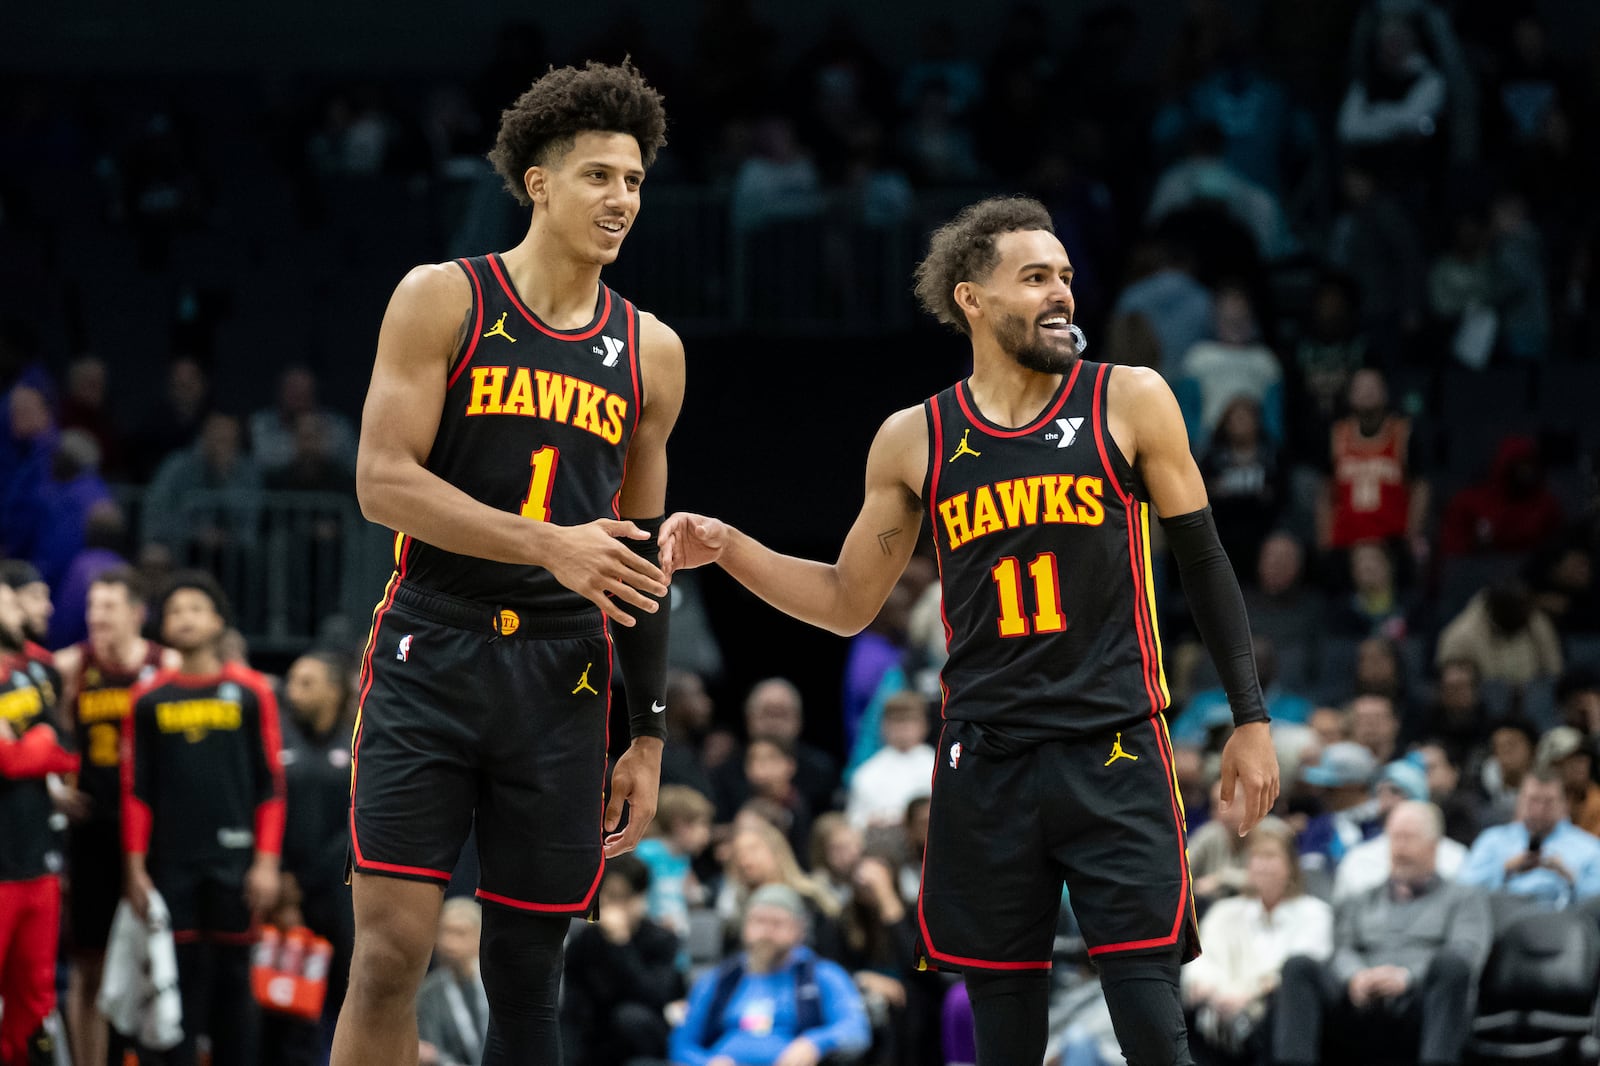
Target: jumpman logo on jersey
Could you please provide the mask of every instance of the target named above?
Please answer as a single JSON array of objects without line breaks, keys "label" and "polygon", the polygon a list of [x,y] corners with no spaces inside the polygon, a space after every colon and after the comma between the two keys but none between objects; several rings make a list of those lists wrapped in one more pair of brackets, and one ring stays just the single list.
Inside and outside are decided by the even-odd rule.
[{"label": "jumpman logo on jersey", "polygon": [[490,330],[483,334],[484,339],[496,336],[502,337],[512,343],[516,343],[516,338],[512,337],[505,329],[505,323],[507,316],[507,312],[502,312]]},{"label": "jumpman logo on jersey", "polygon": [[1111,754],[1103,765],[1108,766],[1119,759],[1126,759],[1132,761],[1138,761],[1139,756],[1129,754],[1123,749],[1121,741],[1121,733],[1117,732]]},{"label": "jumpman logo on jersey", "polygon": [[590,662],[586,666],[577,683],[576,687],[572,690],[572,694],[577,694],[581,692],[586,691],[592,694],[598,695],[597,690],[589,683],[589,673],[594,663]]},{"label": "jumpman logo on jersey", "polygon": [[971,449],[968,443],[968,436],[970,433],[970,429],[963,430],[963,435],[956,450],[948,459],[946,463],[952,463],[958,458],[964,455],[969,455],[975,457],[981,457],[981,452]]}]

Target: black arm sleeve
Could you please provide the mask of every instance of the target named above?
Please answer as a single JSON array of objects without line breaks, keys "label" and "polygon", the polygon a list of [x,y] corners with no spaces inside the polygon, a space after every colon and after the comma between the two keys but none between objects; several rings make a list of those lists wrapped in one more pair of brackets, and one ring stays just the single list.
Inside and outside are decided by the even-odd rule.
[{"label": "black arm sleeve", "polygon": [[1241,589],[1220,541],[1210,506],[1203,510],[1160,520],[1176,560],[1192,617],[1214,663],[1226,692],[1236,725],[1269,721],[1259,682],[1248,621]]},{"label": "black arm sleeve", "polygon": [[[617,625],[610,629],[623,675],[624,687],[628,705],[631,737],[667,737],[664,712],[665,685],[670,609],[670,594],[656,599],[660,609],[653,613],[629,607],[629,612],[637,620],[633,627]],[[626,541],[633,550],[654,565],[659,565],[659,530],[665,519],[664,515],[651,519],[628,519],[651,535],[648,541]]]}]

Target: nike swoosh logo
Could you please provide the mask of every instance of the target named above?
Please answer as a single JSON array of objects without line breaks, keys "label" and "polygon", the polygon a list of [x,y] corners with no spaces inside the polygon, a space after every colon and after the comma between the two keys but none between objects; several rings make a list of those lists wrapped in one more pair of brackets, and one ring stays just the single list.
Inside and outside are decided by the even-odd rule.
[{"label": "nike swoosh logo", "polygon": [[666,706],[657,701],[652,703],[651,709],[653,713],[662,713],[666,710]]}]

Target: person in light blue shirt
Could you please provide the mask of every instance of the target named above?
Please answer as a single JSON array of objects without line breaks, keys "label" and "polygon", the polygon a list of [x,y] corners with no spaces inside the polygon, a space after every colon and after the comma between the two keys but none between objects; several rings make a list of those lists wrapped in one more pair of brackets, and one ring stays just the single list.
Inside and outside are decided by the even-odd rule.
[{"label": "person in light blue shirt", "polygon": [[835,963],[819,958],[805,944],[807,913],[803,899],[789,887],[773,883],[755,891],[746,906],[743,929],[744,952],[700,979],[690,992],[686,1019],[673,1033],[668,1050],[671,1060],[680,1066],[810,1066],[860,1055],[870,1047],[871,1033],[861,998],[849,974]]},{"label": "person in light blue shirt", "polygon": [[1541,767],[1525,775],[1517,798],[1516,821],[1488,828],[1477,837],[1457,878],[1458,882],[1530,898],[1550,909],[1561,909],[1578,900],[1600,895],[1600,840],[1569,822],[1569,809],[1561,778],[1553,771]]}]

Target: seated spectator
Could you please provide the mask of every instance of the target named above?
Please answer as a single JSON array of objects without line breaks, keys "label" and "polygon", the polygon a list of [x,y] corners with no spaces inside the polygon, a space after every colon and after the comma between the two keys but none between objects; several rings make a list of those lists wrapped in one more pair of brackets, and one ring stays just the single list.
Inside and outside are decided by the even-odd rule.
[{"label": "seated spectator", "polygon": [[1535,768],[1553,771],[1560,776],[1567,796],[1570,818],[1573,824],[1592,835],[1600,834],[1600,785],[1593,780],[1593,752],[1583,733],[1569,726],[1557,726],[1541,738],[1535,754]]},{"label": "seated spectator", "polygon": [[1248,883],[1248,857],[1251,838],[1239,834],[1245,812],[1242,804],[1236,803],[1221,809],[1221,783],[1219,778],[1210,786],[1210,806],[1213,816],[1191,834],[1188,843],[1190,873],[1196,906],[1203,916],[1214,901],[1234,896],[1245,889]]},{"label": "seated spectator", "polygon": [[435,951],[436,966],[423,983],[418,995],[417,1011],[419,1043],[418,1066],[478,1066],[482,1063],[488,1028],[489,1008],[479,965],[479,946],[482,922],[480,905],[470,898],[458,897],[447,900],[441,910]]},{"label": "seated spectator", "polygon": [[1482,744],[1488,731],[1488,713],[1480,697],[1478,668],[1472,660],[1457,659],[1439,663],[1439,678],[1433,702],[1402,731],[1406,741],[1415,742],[1425,738],[1432,738],[1450,747],[1453,761],[1459,765],[1466,763],[1476,748]]},{"label": "seated spectator", "polygon": [[865,842],[862,832],[854,827],[842,812],[826,812],[814,822],[809,854],[812,879],[832,896],[837,905],[842,909],[850,900],[854,891],[853,875],[865,851]]},{"label": "seated spectator", "polygon": [[1196,1018],[1191,1034],[1216,1063],[1242,1063],[1259,1059],[1270,998],[1278,988],[1284,962],[1293,955],[1325,962],[1333,950],[1333,915],[1328,903],[1306,894],[1292,829],[1273,817],[1256,826],[1248,838],[1247,874],[1243,894],[1212,905],[1201,920],[1200,936],[1206,948],[1203,954],[1181,970],[1182,997]]},{"label": "seated spectator", "polygon": [[1524,776],[1519,792],[1515,822],[1486,828],[1475,841],[1457,880],[1461,883],[1529,898],[1548,909],[1561,909],[1577,901],[1600,895],[1600,840],[1570,823],[1566,791],[1560,776],[1548,769],[1535,769]]},{"label": "seated spectator", "polygon": [[883,709],[881,730],[884,747],[864,762],[852,776],[846,813],[852,824],[861,830],[898,825],[904,817],[906,804],[915,797],[929,794],[936,755],[927,740],[929,722],[926,702],[918,693],[907,691],[888,698]]},{"label": "seated spectator", "polygon": [[276,406],[258,411],[250,417],[248,429],[254,456],[264,472],[270,476],[289,467],[299,458],[303,459],[306,443],[302,438],[302,423],[311,415],[318,419],[318,453],[337,470],[353,471],[356,452],[356,434],[348,419],[319,405],[316,376],[305,366],[295,366],[284,370],[279,379],[278,400]]},{"label": "seated spectator", "polygon": [[[144,511],[146,536],[175,550],[192,542],[210,550],[228,546],[247,546],[255,541],[262,485],[260,470],[242,446],[240,421],[231,415],[212,413],[205,418],[199,438],[191,447],[171,454],[157,470],[146,493]],[[202,503],[195,498],[208,495],[212,498]]]},{"label": "seated spectator", "polygon": [[[1269,716],[1276,722],[1298,724],[1307,721],[1313,709],[1311,702],[1303,696],[1286,690],[1278,684],[1276,651],[1270,640],[1257,634],[1253,639],[1254,654],[1259,682],[1266,700]],[[1171,726],[1172,739],[1178,743],[1191,744],[1204,742],[1213,731],[1230,729],[1233,721],[1226,694],[1220,686],[1195,693]]]},{"label": "seated spectator", "polygon": [[853,976],[875,1030],[884,1033],[887,1057],[893,1059],[907,1043],[907,1009],[911,983],[915,978],[916,928],[910,910],[900,898],[891,866],[881,858],[869,855],[859,861],[851,875],[853,891],[839,919],[841,950],[837,961]]},{"label": "seated spectator", "polygon": [[1387,383],[1381,372],[1369,368],[1357,372],[1351,377],[1348,394],[1349,416],[1334,423],[1329,434],[1325,486],[1318,500],[1317,524],[1319,548],[1344,550],[1364,541],[1391,542],[1408,539],[1413,555],[1424,558],[1430,547],[1423,533],[1431,487],[1422,477],[1416,450],[1411,448],[1412,421],[1391,410]]},{"label": "seated spectator", "polygon": [[1446,838],[1467,847],[1474,841],[1484,825],[1484,803],[1477,791],[1465,785],[1462,772],[1463,763],[1454,757],[1448,746],[1436,740],[1423,741],[1412,754],[1422,762],[1427,777],[1429,798],[1444,813]]},{"label": "seated spectator", "polygon": [[1369,750],[1380,765],[1395,759],[1400,726],[1393,698],[1376,693],[1369,693],[1356,696],[1347,707],[1351,724],[1351,739]]},{"label": "seated spectator", "polygon": [[1445,626],[1439,639],[1436,661],[1441,663],[1449,659],[1469,659],[1477,665],[1481,678],[1521,685],[1538,678],[1554,678],[1562,671],[1562,655],[1558,636],[1549,618],[1534,606],[1531,592],[1525,583],[1513,578],[1476,594],[1459,615]]},{"label": "seated spectator", "polygon": [[792,744],[777,737],[754,737],[745,747],[745,777],[750,789],[749,802],[760,802],[768,816],[785,835],[792,851],[803,855],[809,842],[812,816],[810,806],[795,784],[797,762]]},{"label": "seated spectator", "polygon": [[823,195],[818,171],[796,135],[792,123],[780,117],[766,117],[757,122],[751,132],[752,154],[741,163],[735,175],[730,198],[731,220],[736,231],[745,232],[756,230],[772,222],[820,215],[823,205]]},{"label": "seated spectator", "polygon": [[1294,535],[1282,531],[1272,533],[1263,541],[1256,560],[1255,582],[1244,590],[1248,615],[1253,631],[1269,638],[1287,663],[1292,659],[1308,663],[1315,661],[1325,626],[1325,606],[1320,592],[1305,581],[1305,547]]},{"label": "seated spectator", "polygon": [[1532,556],[1523,570],[1534,593],[1536,607],[1547,615],[1562,635],[1600,633],[1600,582],[1598,578],[1594,548],[1577,538],[1569,540],[1562,537]]},{"label": "seated spectator", "polygon": [[1330,427],[1339,415],[1352,377],[1366,362],[1369,344],[1358,325],[1359,288],[1353,277],[1331,270],[1320,279],[1311,303],[1310,318],[1288,362],[1288,391],[1292,417],[1287,417],[1292,453],[1313,456],[1325,449]]},{"label": "seated spectator", "polygon": [[1564,723],[1577,729],[1590,738],[1600,734],[1600,672],[1589,666],[1573,666],[1563,673],[1556,685],[1555,699]]},{"label": "seated spectator", "polygon": [[1330,746],[1350,739],[1350,725],[1349,716],[1346,711],[1337,707],[1324,706],[1315,708],[1307,720],[1307,725],[1316,734],[1317,742],[1324,750]]},{"label": "seated spectator", "polygon": [[1259,556],[1263,542],[1276,525],[1286,505],[1289,493],[1287,466],[1280,447],[1265,437],[1260,403],[1250,396],[1238,396],[1225,406],[1209,448],[1200,464],[1221,540],[1230,558],[1242,564]]},{"label": "seated spectator", "polygon": [[845,662],[841,709],[846,747],[853,755],[863,724],[869,727],[868,741],[878,737],[876,724],[864,722],[864,716],[889,675],[897,672],[906,656],[907,633],[911,610],[920,591],[914,589],[908,574],[898,580],[875,617],[864,630],[850,639]]},{"label": "seated spectator", "polygon": [[297,420],[292,439],[292,450],[287,462],[281,466],[267,471],[264,480],[266,487],[273,490],[351,494],[355,488],[353,462],[336,453],[333,416],[323,412],[307,412]]},{"label": "seated spectator", "polygon": [[[1339,865],[1333,885],[1332,898],[1335,904],[1386,883],[1390,876],[1390,848],[1388,834],[1384,832],[1353,847]],[[1380,773],[1374,791],[1379,816],[1385,826],[1390,813],[1403,802],[1430,802],[1430,792],[1426,769],[1408,758],[1389,762]],[[1453,880],[1467,854],[1467,846],[1446,835],[1439,840],[1435,869],[1444,880]]]},{"label": "seated spectator", "polygon": [[859,1054],[869,1047],[871,1034],[860,995],[850,977],[839,965],[817,957],[806,945],[808,906],[792,888],[769,883],[750,895],[741,924],[744,951],[698,981],[690,993],[687,1016],[670,1038],[670,1059],[681,1066],[813,1064],[834,1053]]},{"label": "seated spectator", "polygon": [[1272,1060],[1281,1066],[1327,1062],[1366,1061],[1418,1048],[1412,1060],[1432,1064],[1458,1064],[1470,1029],[1472,984],[1487,958],[1491,942],[1491,917],[1487,898],[1475,888],[1443,880],[1436,872],[1436,850],[1443,831],[1441,814],[1429,804],[1405,802],[1391,812],[1387,826],[1391,855],[1391,879],[1337,905],[1333,956],[1326,962],[1300,955],[1285,962],[1272,1036]]},{"label": "seated spectator", "polygon": [[1532,769],[1538,738],[1537,730],[1530,721],[1521,717],[1512,717],[1496,723],[1490,735],[1489,754],[1480,767],[1478,785],[1486,800],[1485,820],[1489,825],[1509,821],[1514,815],[1521,786],[1526,775]]},{"label": "seated spectator", "polygon": [[1502,438],[1489,475],[1483,480],[1460,490],[1449,500],[1440,529],[1440,551],[1447,555],[1465,555],[1490,552],[1517,553],[1534,550],[1561,531],[1565,520],[1560,500],[1548,486],[1537,443],[1531,436],[1509,435]]},{"label": "seated spectator", "polygon": [[635,849],[639,860],[645,864],[650,874],[646,913],[650,920],[682,939],[689,937],[689,908],[704,903],[704,891],[693,871],[693,864],[710,843],[714,809],[709,799],[688,786],[667,784],[660,787],[655,818],[646,837]]},{"label": "seated spectator", "polygon": [[140,427],[135,431],[129,451],[129,472],[135,481],[147,481],[163,461],[179,450],[189,447],[202,432],[205,419],[212,409],[209,378],[200,361],[189,355],[174,356],[169,364],[166,391],[160,401],[150,406]]},{"label": "seated spectator", "polygon": [[1388,169],[1397,174],[1407,166],[1417,166],[1431,155],[1422,148],[1433,143],[1445,119],[1448,91],[1447,80],[1421,45],[1415,30],[1403,15],[1392,15],[1381,20],[1371,43],[1371,53],[1360,55],[1360,65],[1341,106],[1338,118],[1338,138],[1348,146],[1382,151]]},{"label": "seated spectator", "polygon": [[753,892],[765,885],[780,884],[792,889],[805,900],[812,919],[808,924],[812,946],[829,958],[837,953],[837,919],[839,907],[833,895],[803,873],[784,835],[769,823],[753,820],[737,828],[730,842],[722,883],[716,902],[716,911],[722,917],[729,936],[735,933],[746,903]]},{"label": "seated spectator", "polygon": [[1183,354],[1177,376],[1194,382],[1199,391],[1199,410],[1187,419],[1194,448],[1201,451],[1215,432],[1228,405],[1241,395],[1255,400],[1260,405],[1262,429],[1271,441],[1283,440],[1282,397],[1283,370],[1276,354],[1260,340],[1253,302],[1248,292],[1238,285],[1219,289],[1215,304],[1214,339],[1199,342]]},{"label": "seated spectator", "polygon": [[[772,737],[790,743],[797,765],[795,782],[812,811],[831,810],[834,791],[839,781],[838,765],[830,755],[800,739],[805,719],[801,695],[794,683],[782,678],[769,678],[754,685],[746,698],[744,709],[747,738]],[[750,795],[750,786],[744,775],[744,759],[735,752],[711,773],[719,822],[729,821]]]},{"label": "seated spectator", "polygon": [[1166,169],[1157,180],[1146,215],[1147,227],[1154,229],[1169,216],[1199,202],[1214,203],[1226,210],[1233,219],[1248,230],[1261,257],[1265,259],[1280,258],[1294,250],[1294,242],[1277,197],[1234,167],[1224,156],[1225,143],[1222,132],[1215,124],[1201,123],[1191,132],[1188,154]]},{"label": "seated spectator", "polygon": [[930,804],[930,797],[918,797],[907,804],[905,819],[902,828],[903,849],[897,875],[897,882],[902,898],[908,906],[916,907],[920,893],[920,879],[928,833],[928,823]]},{"label": "seated spectator", "polygon": [[59,423],[62,430],[81,429],[93,437],[99,449],[102,470],[114,477],[123,473],[120,432],[108,406],[108,371],[106,362],[99,357],[87,355],[75,359],[68,367],[65,392],[62,397]]},{"label": "seated spectator", "polygon": [[663,747],[661,785],[676,784],[693,788],[709,798],[715,794],[709,771],[712,757],[720,765],[736,747],[730,735],[724,731],[712,732],[714,706],[699,675],[685,670],[669,669],[665,685],[667,741]]},{"label": "seated spectator", "polygon": [[1394,562],[1387,547],[1380,542],[1365,542],[1351,547],[1349,554],[1351,593],[1338,608],[1331,613],[1329,630],[1336,635],[1358,638],[1380,637],[1394,641],[1404,640],[1414,628],[1411,617],[1415,609],[1408,596],[1403,595],[1396,582]]},{"label": "seated spectator", "polygon": [[579,927],[566,948],[561,1005],[565,1060],[573,1066],[620,1066],[634,1059],[661,1059],[666,1053],[670,1028],[664,1013],[666,1006],[682,997],[685,985],[676,964],[679,938],[647,918],[650,871],[638,858],[626,854],[608,860],[599,892],[599,920]]},{"label": "seated spectator", "polygon": [[1129,272],[1133,280],[1122,290],[1113,309],[1114,325],[1138,318],[1147,323],[1157,342],[1158,355],[1154,365],[1170,376],[1176,374],[1179,362],[1192,347],[1209,337],[1214,321],[1213,297],[1209,289],[1194,278],[1193,254],[1179,243],[1149,238],[1135,245],[1129,255]]},{"label": "seated spectator", "polygon": [[1370,637],[1357,644],[1353,688],[1356,694],[1377,694],[1388,698],[1398,706],[1409,701],[1409,686],[1399,647],[1395,642],[1383,637]]},{"label": "seated spectator", "polygon": [[1347,852],[1367,837],[1366,827],[1376,810],[1376,804],[1371,798],[1371,788],[1378,766],[1372,752],[1362,745],[1345,740],[1325,748],[1318,763],[1301,769],[1301,779],[1317,791],[1322,812],[1309,820],[1298,841],[1303,866],[1309,872],[1324,872],[1331,875]]}]

